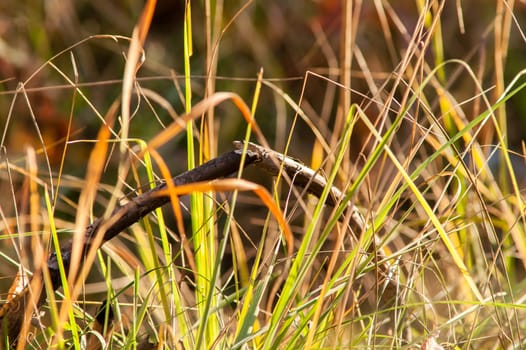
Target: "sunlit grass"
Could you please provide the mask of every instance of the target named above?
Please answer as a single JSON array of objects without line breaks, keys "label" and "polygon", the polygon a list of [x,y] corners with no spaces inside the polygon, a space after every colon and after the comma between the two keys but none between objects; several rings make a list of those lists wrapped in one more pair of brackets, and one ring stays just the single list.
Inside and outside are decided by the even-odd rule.
[{"label": "sunlit grass", "polygon": [[[525,156],[509,145],[507,108],[525,92],[524,71],[514,72],[507,80],[504,74],[513,10],[495,17],[495,47],[482,47],[494,60],[495,75],[489,78],[469,59],[448,59],[447,29],[443,26],[445,2],[416,1],[411,27],[395,5],[374,2],[375,13],[393,68],[381,72],[357,35],[371,18],[358,16],[361,3],[344,7],[338,34],[342,36],[338,58],[323,25],[310,24],[327,63],[329,75],[316,70],[305,72],[300,92],[261,69],[242,91],[215,91],[221,62],[245,59],[223,53],[223,37],[238,23],[246,23],[245,31],[256,33],[256,24],[246,22],[253,5],[245,4],[232,13],[223,2],[204,1],[204,11],[192,2],[185,3],[180,38],[182,51],[176,55],[183,74],[154,75],[147,46],[155,1],[148,2],[130,37],[95,35],[52,57],[32,74],[11,98],[1,144],[0,174],[8,190],[0,208],[3,273],[8,287],[15,270],[44,271],[42,281],[33,281],[33,288],[44,288],[48,294],[39,319],[29,305],[21,348],[80,348],[93,333],[106,348],[256,349],[429,348],[433,343],[446,348],[520,348],[524,346],[526,243],[522,174],[513,160]],[[328,185],[319,199],[289,184],[295,178],[284,173],[272,178],[255,165],[226,179],[176,186],[170,180],[178,172],[197,167],[229,147],[233,136],[297,157],[327,177]],[[44,259],[68,238],[81,239],[87,224],[164,181],[171,205],[153,212],[96,251],[76,252],[72,272],[61,270],[62,287],[54,293]],[[12,159],[7,135],[14,132],[20,103],[30,106],[35,87],[30,84],[53,76],[53,84],[43,84],[43,91],[62,95],[69,119],[60,166],[53,165],[48,134],[34,109],[29,114],[37,133],[37,144]],[[84,83],[76,55],[81,49],[88,50],[96,43],[118,58],[118,94],[108,94],[106,101],[96,100],[97,90],[114,91],[103,81]],[[92,330],[98,305],[108,299],[115,321],[106,320],[104,335]],[[250,47],[264,63],[275,62],[272,43],[257,36]],[[356,206],[365,223],[358,230],[353,226],[348,205]],[[324,204],[335,185],[345,194],[334,207]],[[456,8],[459,29],[467,15],[460,1]],[[96,128],[74,126],[88,119],[97,120]],[[153,83],[170,83],[170,95]],[[459,79],[472,90],[458,92]],[[68,163],[81,158],[84,164],[68,168]],[[238,125],[236,133],[225,130],[227,125]],[[364,85],[357,84],[353,77],[362,76]],[[77,137],[76,132],[94,135]]]}]

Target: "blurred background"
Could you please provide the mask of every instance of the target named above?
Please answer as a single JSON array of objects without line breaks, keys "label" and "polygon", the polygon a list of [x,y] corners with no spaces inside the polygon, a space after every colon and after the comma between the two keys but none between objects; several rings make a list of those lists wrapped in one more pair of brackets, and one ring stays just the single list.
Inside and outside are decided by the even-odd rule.
[{"label": "blurred background", "polygon": [[[73,138],[92,138],[101,123],[92,109],[103,112],[120,93],[127,39],[110,36],[129,37],[142,9],[143,1],[23,1],[5,0],[0,5],[0,121],[3,133],[3,143],[9,155],[23,154],[25,143],[40,148],[43,140],[47,148],[50,162],[56,164],[62,157],[60,145],[71,126]],[[299,100],[307,71],[322,75],[331,81],[310,75],[304,86],[302,105],[315,121],[330,130],[338,106],[339,90],[334,83],[339,81],[338,70],[340,60],[342,1],[332,0],[304,1],[269,1],[262,2],[228,1],[224,3],[224,15],[217,34],[220,43],[212,48],[218,58],[216,91],[234,91],[247,101],[251,99],[258,71],[263,67],[265,79],[276,79],[275,84],[295,101]],[[382,6],[373,1],[353,2],[358,11],[356,18],[355,44],[379,86],[399,65],[404,46],[408,43],[419,16],[418,1],[401,1],[390,1]],[[492,87],[495,74],[494,57],[490,56],[494,44],[496,0],[447,1],[441,19],[445,59],[464,59],[487,89]],[[138,75],[147,79],[140,83],[166,98],[178,114],[184,112],[181,96],[172,78],[183,75],[183,33],[184,1],[160,0],[158,4],[145,48],[146,60]],[[192,2],[193,54],[191,64],[193,97],[196,102],[204,97],[207,53],[205,10],[200,2]],[[293,111],[268,88],[264,88],[259,106],[259,122],[270,139],[279,139],[284,132],[278,125],[290,123]],[[525,39],[520,27],[526,16],[526,4],[515,2],[504,74],[506,81],[523,69],[526,56]],[[519,147],[526,130],[526,98],[513,98],[508,108],[510,146]],[[463,71],[452,65],[446,68],[449,88],[459,101],[476,94],[476,88]],[[354,58],[352,64],[352,101],[366,107],[373,93],[364,77],[363,64]],[[226,107],[220,107],[228,109],[221,114],[219,146],[228,148],[231,140],[239,136],[243,122]],[[137,114],[132,124],[132,134],[146,139],[171,119],[159,109],[158,123],[151,123],[152,118]],[[59,70],[81,85],[81,90],[94,106],[89,106],[78,96],[73,97],[72,87]],[[81,169],[83,157],[65,157],[66,165],[74,165],[70,170]],[[380,107],[372,104],[368,112],[372,117]],[[466,112],[477,112],[477,105],[463,107]],[[431,50],[425,58],[431,63],[435,59]],[[42,133],[42,141],[37,135],[35,122]],[[72,147],[70,151],[84,153],[79,147]],[[302,152],[301,138],[298,143],[296,152]],[[24,83],[25,93],[18,89]]]}]

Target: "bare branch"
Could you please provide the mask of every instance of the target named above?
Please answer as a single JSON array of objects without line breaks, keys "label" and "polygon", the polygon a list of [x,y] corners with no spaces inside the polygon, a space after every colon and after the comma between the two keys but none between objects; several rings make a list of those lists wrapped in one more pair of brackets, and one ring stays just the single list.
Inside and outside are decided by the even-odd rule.
[{"label": "bare branch", "polygon": [[[245,162],[241,164],[244,142],[234,141],[235,150],[224,154],[200,166],[176,176],[172,180],[175,186],[217,179],[223,177],[228,176],[238,171],[241,165],[246,166],[253,164],[274,176],[278,175],[282,168],[289,178],[294,179],[293,184],[305,188],[308,192],[320,197],[328,185],[327,180],[322,175],[297,161],[280,153],[252,143],[248,143]],[[109,218],[100,218],[88,226],[85,233],[84,252],[94,249],[98,249],[100,245],[114,237],[156,209],[168,203],[171,199],[163,194],[167,188],[166,184],[162,184],[143,194],[131,199],[128,203],[115,209]],[[43,304],[46,298],[45,292],[29,291],[31,283],[27,283],[25,288],[8,300],[0,310],[0,350],[4,348],[7,336],[10,346],[15,345],[23,322],[26,309],[30,300],[37,300],[37,307]],[[366,231],[365,220],[356,207],[349,202],[346,209],[347,214],[351,213],[350,218],[351,229],[357,234]],[[48,259],[48,269],[52,284],[53,290],[59,289],[61,282],[57,255],[54,251]],[[382,275],[387,276],[389,272],[389,267],[382,252],[371,246],[369,253],[378,262],[378,268]],[[72,240],[61,246],[62,263],[65,270],[69,270],[71,256]],[[338,205],[344,196],[340,190],[332,185],[326,204],[333,206]],[[104,230],[102,242],[96,243],[94,238],[100,230]],[[389,288],[396,290],[397,284],[390,279]],[[42,277],[41,274],[32,276],[32,280]]]},{"label": "bare branch", "polygon": [[[164,183],[155,188],[136,197],[126,204],[116,209],[108,219],[101,218],[95,221],[86,228],[84,253],[92,247],[92,239],[102,227],[106,226],[102,243],[111,239],[154,210],[168,203],[171,198],[158,194],[167,188]],[[200,166],[176,176],[172,180],[175,186],[191,183],[212,180],[230,175],[238,171],[241,164],[242,155],[235,151],[231,151],[207,162]],[[29,282],[20,292],[10,298],[0,309],[0,349],[4,348],[6,336],[12,346],[16,343],[24,318],[25,308],[33,306],[27,305],[30,299]],[[55,251],[48,259],[48,268],[54,290],[58,289],[61,285],[60,279],[59,264]],[[72,242],[70,241],[61,246],[62,262],[66,271],[69,270]],[[243,166],[248,166],[258,159],[256,155],[247,155]],[[37,307],[44,303],[46,296],[44,291],[33,300],[38,300]],[[37,277],[33,275],[32,280]]]}]

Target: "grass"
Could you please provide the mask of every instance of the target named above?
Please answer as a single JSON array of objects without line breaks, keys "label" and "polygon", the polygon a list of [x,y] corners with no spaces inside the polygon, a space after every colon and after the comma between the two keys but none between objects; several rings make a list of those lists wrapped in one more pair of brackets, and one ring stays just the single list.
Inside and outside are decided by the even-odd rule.
[{"label": "grass", "polygon": [[[101,348],[291,349],[390,348],[413,349],[517,349],[525,347],[526,241],[523,122],[525,82],[523,61],[524,36],[520,3],[483,1],[485,6],[460,2],[345,2],[341,8],[326,0],[310,10],[299,3],[229,3],[205,1],[167,9],[150,0],[139,13],[140,3],[112,10],[115,20],[107,35],[72,33],[69,44],[54,41],[51,29],[35,51],[28,49],[37,34],[27,35],[28,47],[10,45],[1,58],[7,75],[0,97],[2,116],[1,158],[0,247],[2,300],[9,302],[12,281],[43,270],[43,280],[33,279],[30,285],[50,291],[40,314],[29,305],[19,348],[86,348],[89,341]],[[286,173],[271,178],[254,167],[239,171],[233,178],[176,187],[168,179],[229,149],[232,140],[250,140],[298,159],[324,174],[329,184],[319,199],[292,186]],[[68,238],[80,240],[87,224],[163,180],[172,204],[156,211],[85,257],[73,248],[72,271],[60,273],[63,287],[53,294],[44,258]],[[346,208],[356,205],[366,224],[358,233]],[[55,10],[82,28],[81,8]],[[333,184],[345,194],[335,207],[325,205]],[[166,13],[177,13],[174,33],[163,28]],[[103,3],[95,1],[94,13],[104,19]],[[94,326],[98,311],[105,314],[100,329]],[[175,49],[168,51],[170,34],[176,37]],[[15,64],[21,53],[27,59],[22,67]],[[5,28],[18,28],[15,20]]]}]

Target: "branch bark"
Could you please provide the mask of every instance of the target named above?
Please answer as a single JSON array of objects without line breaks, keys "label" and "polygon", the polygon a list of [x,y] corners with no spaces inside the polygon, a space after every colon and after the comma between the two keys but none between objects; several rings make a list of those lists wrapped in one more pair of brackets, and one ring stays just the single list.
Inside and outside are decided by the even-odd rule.
[{"label": "branch bark", "polygon": [[[111,239],[154,210],[168,203],[171,198],[158,194],[166,189],[166,184],[161,184],[155,188],[136,197],[126,204],[114,210],[111,216],[105,220],[101,218],[95,221],[86,228],[84,252],[88,252],[92,245],[92,240],[104,224],[111,223],[105,230],[102,244]],[[37,300],[36,307],[42,305],[46,298],[45,291],[31,291],[33,294],[40,293],[40,295],[30,295],[30,285],[35,278],[42,278],[41,274],[35,274],[20,292],[10,297],[0,310],[0,349],[4,349],[7,343],[10,349],[16,344],[24,319],[27,307],[31,307],[30,300]],[[238,171],[240,167],[242,155],[237,151],[231,151],[207,162],[200,166],[176,176],[172,180],[175,186],[216,179],[230,175]],[[61,285],[59,265],[56,252],[52,252],[49,257],[47,265],[53,289],[57,290]],[[69,271],[71,255],[72,241],[69,241],[61,246],[61,254],[64,270]],[[257,154],[247,154],[243,166],[247,166],[258,160]]]},{"label": "branch bark", "polygon": [[[319,197],[328,185],[326,180],[322,175],[297,161],[280,153],[252,143],[245,144],[239,141],[234,141],[235,150],[224,154],[193,169],[180,174],[172,179],[175,186],[216,179],[230,175],[238,171],[241,165],[245,167],[254,164],[271,175],[276,176],[282,170],[293,180],[293,184],[304,188],[309,192]],[[108,219],[101,218],[95,221],[86,228],[84,252],[86,252],[96,244],[93,239],[103,226],[104,230],[102,242],[96,248],[105,242],[111,239],[154,210],[166,204],[171,200],[168,196],[159,194],[167,188],[166,184],[161,184],[155,188],[136,197],[126,204],[117,208]],[[30,300],[36,300],[36,308],[45,303],[46,295],[45,291],[30,291],[30,281],[20,292],[8,299],[0,310],[0,349],[13,346],[16,342],[19,335]],[[53,291],[57,290],[61,285],[59,266],[59,261],[55,252],[50,254],[47,264]],[[351,211],[351,228],[356,235],[366,230],[365,221],[362,215],[352,203],[347,203],[347,212]],[[72,241],[68,241],[60,247],[64,270],[69,271],[71,255]],[[343,196],[340,190],[332,186],[326,204],[333,206],[337,205]],[[374,254],[376,261],[385,261],[385,257],[382,252],[372,247],[368,253]],[[386,276],[389,271],[388,263],[382,263],[377,265],[382,275]],[[245,163],[241,164],[242,153],[246,149]],[[33,275],[32,280],[43,277],[40,273]],[[397,283],[390,283],[392,289],[396,290]]]}]

